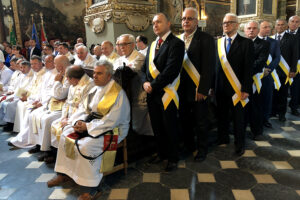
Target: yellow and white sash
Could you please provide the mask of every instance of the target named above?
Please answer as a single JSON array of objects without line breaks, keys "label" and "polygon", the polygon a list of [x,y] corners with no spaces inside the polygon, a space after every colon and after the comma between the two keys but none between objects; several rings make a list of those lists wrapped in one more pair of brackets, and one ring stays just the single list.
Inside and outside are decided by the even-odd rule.
[{"label": "yellow and white sash", "polygon": [[300,60],[299,58],[297,65],[297,69],[296,73],[300,73]]},{"label": "yellow and white sash", "polygon": [[[252,86],[253,90],[253,95],[256,91],[256,89],[259,95],[262,86],[262,82],[261,79],[263,78],[264,74],[263,72],[260,73],[256,73],[255,76],[254,74],[252,78],[254,82],[253,83],[253,88]],[[264,69],[263,70],[264,72]]]},{"label": "yellow and white sash", "polygon": [[228,61],[226,56],[225,45],[225,37],[221,37],[223,38],[218,39],[218,52],[221,65],[223,70],[235,93],[232,97],[233,102],[234,106],[239,102],[241,102],[242,106],[245,107],[245,106],[249,101],[249,99],[248,98],[244,100],[241,99],[241,85],[233,70]]},{"label": "yellow and white sash", "polygon": [[293,80],[294,79],[289,77],[290,68],[288,64],[283,57],[282,55],[280,61],[279,65],[281,69],[282,69],[286,76],[286,80],[285,83],[286,85],[289,81],[290,86],[292,84]]},{"label": "yellow and white sash", "polygon": [[[200,75],[196,68],[191,61],[188,56],[187,51],[185,51],[185,54],[183,62],[183,67],[186,71],[187,73],[190,77],[196,86],[196,88],[198,88],[200,80]],[[184,34],[182,34],[177,37],[183,41],[184,41]]]},{"label": "yellow and white sash", "polygon": [[[179,106],[179,98],[177,92],[180,82],[180,73],[175,80],[170,84],[167,85],[164,89],[165,92],[162,98],[162,101],[164,106],[164,110],[166,110],[171,101],[173,100],[178,110]],[[154,79],[158,76],[160,72],[158,70],[155,65],[153,61],[154,60],[156,44],[156,41],[153,41],[150,48],[149,61],[149,70],[152,77]]]},{"label": "yellow and white sash", "polygon": [[[272,77],[274,81],[274,86],[276,90],[277,88],[278,92],[281,86],[280,80],[276,71],[276,69],[274,69],[271,74]],[[267,62],[268,67],[272,61],[272,56],[269,54]]]}]

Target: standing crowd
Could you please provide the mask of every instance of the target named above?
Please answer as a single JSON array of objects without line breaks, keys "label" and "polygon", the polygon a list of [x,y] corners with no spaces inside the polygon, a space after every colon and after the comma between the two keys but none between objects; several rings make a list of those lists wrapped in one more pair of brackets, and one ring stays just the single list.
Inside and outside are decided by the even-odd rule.
[{"label": "standing crowd", "polygon": [[[38,159],[47,163],[55,162],[56,177],[47,182],[48,187],[54,187],[64,182],[72,180],[82,187],[85,192],[77,199],[94,199],[98,194],[98,186],[107,168],[107,159],[115,149],[114,146],[125,138],[130,130],[141,135],[155,136],[158,152],[150,158],[149,163],[161,163],[163,168],[167,172],[175,170],[181,153],[191,154],[197,151],[194,158],[196,162],[204,161],[208,152],[208,135],[210,127],[209,109],[211,100],[214,99],[215,113],[217,119],[218,145],[230,143],[229,133],[233,132],[235,148],[233,152],[236,156],[242,156],[245,151],[245,129],[249,123],[252,140],[264,140],[263,132],[264,128],[272,128],[269,118],[274,115],[282,122],[286,121],[286,114],[288,105],[293,115],[299,116],[298,107],[300,103],[300,45],[299,16],[292,16],[288,22],[279,18],[275,24],[276,35],[271,36],[271,23],[267,21],[249,21],[244,28],[245,38],[238,33],[239,25],[237,15],[228,12],[223,19],[223,36],[216,40],[212,36],[198,29],[198,11],[193,8],[186,8],[181,16],[183,34],[176,36],[171,32],[169,17],[162,13],[156,14],[153,19],[153,32],[157,36],[156,40],[148,44],[148,40],[143,34],[135,38],[132,34],[124,34],[118,37],[115,45],[109,41],[104,41],[100,44],[94,45],[90,51],[83,43],[82,37],[78,39],[72,51],[68,43],[57,41],[52,45],[43,43],[41,52],[33,39],[28,42],[30,48],[24,49],[3,42],[4,49],[0,53],[0,122],[4,127],[4,131],[12,131],[18,133],[8,144],[14,148],[30,148],[29,153],[43,152]],[[127,68],[133,73],[128,88],[114,78],[114,73]]]}]

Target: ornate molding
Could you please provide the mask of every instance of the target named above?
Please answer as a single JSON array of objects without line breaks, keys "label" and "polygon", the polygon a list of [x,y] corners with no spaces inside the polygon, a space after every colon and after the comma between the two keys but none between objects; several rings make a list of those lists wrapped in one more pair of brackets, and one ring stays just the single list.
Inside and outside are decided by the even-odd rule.
[{"label": "ornate molding", "polygon": [[[87,14],[84,18],[84,22],[90,26],[88,27],[95,28],[93,23],[99,24],[100,20],[94,20],[98,18],[101,18],[104,24],[112,18],[114,23],[121,23],[125,24],[130,30],[135,31],[143,31],[147,29],[151,23],[153,17],[156,12],[157,2],[156,0],[141,1],[129,0],[108,0],[106,3],[93,5],[87,9]],[[103,31],[104,27],[103,25],[103,29],[100,31]]]}]

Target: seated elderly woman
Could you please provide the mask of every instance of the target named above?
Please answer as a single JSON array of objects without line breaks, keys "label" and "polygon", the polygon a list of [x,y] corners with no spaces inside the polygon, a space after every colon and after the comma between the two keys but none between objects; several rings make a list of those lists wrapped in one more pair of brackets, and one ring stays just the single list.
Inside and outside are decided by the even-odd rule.
[{"label": "seated elderly woman", "polygon": [[[108,153],[108,147],[120,142],[127,136],[129,128],[130,116],[130,105],[127,97],[121,86],[112,79],[113,67],[108,61],[100,61],[95,64],[93,78],[96,86],[90,90],[85,103],[81,104],[76,112],[71,116],[72,125],[65,126],[59,142],[57,158],[55,170],[59,174],[48,182],[48,187],[52,187],[73,179],[79,185],[90,192],[81,194],[78,199],[91,199],[95,197],[96,190],[103,176],[103,167],[102,162],[103,156],[103,152]],[[112,131],[117,129],[119,131]]]}]

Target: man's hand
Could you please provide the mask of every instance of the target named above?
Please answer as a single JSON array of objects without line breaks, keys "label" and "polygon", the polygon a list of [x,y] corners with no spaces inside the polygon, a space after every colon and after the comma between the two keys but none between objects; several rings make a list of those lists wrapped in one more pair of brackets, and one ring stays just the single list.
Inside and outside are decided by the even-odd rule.
[{"label": "man's hand", "polygon": [[249,96],[249,94],[245,92],[241,92],[241,100],[244,100],[248,98]]},{"label": "man's hand", "polygon": [[61,122],[61,127],[65,127],[68,123],[68,118],[63,118]]},{"label": "man's hand", "polygon": [[63,79],[64,72],[62,72],[58,73],[55,77],[55,81],[57,81],[61,82]]},{"label": "man's hand", "polygon": [[295,72],[290,72],[289,74],[289,78],[294,78],[296,74]]},{"label": "man's hand", "polygon": [[197,92],[196,97],[196,101],[200,101],[205,100],[206,96],[202,94]]},{"label": "man's hand", "polygon": [[84,133],[82,132],[87,131],[86,123],[82,121],[78,121],[75,125],[74,127],[73,125],[74,130],[79,133]]},{"label": "man's hand", "polygon": [[22,95],[22,97],[20,99],[22,102],[27,101],[27,96],[26,95]]},{"label": "man's hand", "polygon": [[267,68],[265,68],[263,74],[264,72],[264,77],[269,75],[269,74],[271,71],[271,69]]},{"label": "man's hand", "polygon": [[143,85],[144,90],[149,94],[152,92],[152,88],[150,82],[145,82]]}]

